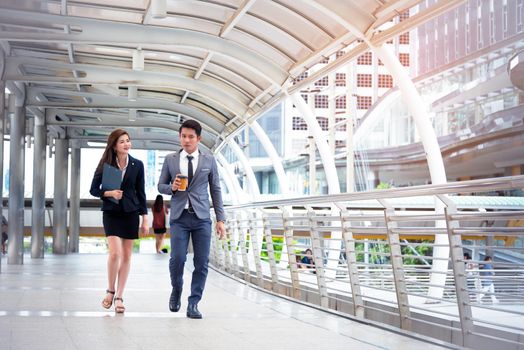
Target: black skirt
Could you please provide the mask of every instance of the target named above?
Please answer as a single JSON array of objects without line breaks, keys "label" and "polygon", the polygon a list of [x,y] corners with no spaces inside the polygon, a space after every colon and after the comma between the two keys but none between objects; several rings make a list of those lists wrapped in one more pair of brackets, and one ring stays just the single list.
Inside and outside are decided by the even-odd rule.
[{"label": "black skirt", "polygon": [[131,212],[127,213],[126,212],[104,211],[103,214],[103,224],[105,232],[106,237],[111,236],[117,236],[124,239],[138,239],[139,225],[139,216],[138,211]]}]

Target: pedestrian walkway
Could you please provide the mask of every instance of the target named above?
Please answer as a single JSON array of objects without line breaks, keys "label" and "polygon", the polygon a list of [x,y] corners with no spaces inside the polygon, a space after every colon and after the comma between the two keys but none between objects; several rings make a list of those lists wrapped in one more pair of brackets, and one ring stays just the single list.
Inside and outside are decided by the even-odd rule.
[{"label": "pedestrian walkway", "polygon": [[[8,265],[4,257],[0,277],[0,349],[126,349],[249,349],[306,347],[310,349],[442,349],[443,347],[369,325],[353,321],[265,293],[210,270],[204,298],[199,307],[204,315],[204,320],[194,320],[184,317],[188,290],[184,290],[182,312],[172,313],[168,311],[169,284],[167,255],[137,254],[133,256],[132,269],[124,299],[127,312],[123,315],[115,315],[113,311],[105,311],[100,304],[106,287],[105,278],[106,255],[79,254],[75,255],[50,255],[41,260],[34,260],[25,255],[25,265]],[[186,270],[186,284],[190,277],[190,271]]]}]

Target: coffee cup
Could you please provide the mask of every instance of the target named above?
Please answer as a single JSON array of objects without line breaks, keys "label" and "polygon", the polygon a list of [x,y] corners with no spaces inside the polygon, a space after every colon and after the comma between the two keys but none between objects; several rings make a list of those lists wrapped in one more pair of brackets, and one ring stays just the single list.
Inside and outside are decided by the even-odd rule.
[{"label": "coffee cup", "polygon": [[178,191],[186,191],[188,184],[188,177],[184,175],[177,175],[177,177],[180,181],[180,185],[179,186]]}]

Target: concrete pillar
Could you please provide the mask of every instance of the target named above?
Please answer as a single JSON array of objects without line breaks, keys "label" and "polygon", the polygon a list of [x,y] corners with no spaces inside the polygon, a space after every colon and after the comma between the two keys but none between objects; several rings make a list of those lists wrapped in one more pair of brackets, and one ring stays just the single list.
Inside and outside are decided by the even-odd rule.
[{"label": "concrete pillar", "polygon": [[45,217],[45,190],[46,168],[46,150],[47,136],[44,115],[36,115],[34,121],[34,129],[33,134],[34,138],[33,171],[32,216],[31,245],[31,258],[44,258],[44,239]]},{"label": "concrete pillar", "polygon": [[3,139],[4,141],[5,119],[6,112],[5,99],[5,82],[0,80],[0,201],[0,212],[3,207],[3,174],[4,152],[4,144]]},{"label": "concrete pillar", "polygon": [[20,265],[23,264],[24,204],[24,176],[25,154],[25,108],[23,104],[24,97],[11,95],[9,100],[10,122],[10,156],[9,189],[8,220],[9,224],[8,233],[9,237],[8,244],[8,264]]},{"label": "concrete pillar", "polygon": [[53,221],[53,253],[58,254],[66,254],[68,250],[67,221],[67,210],[68,160],[68,146],[69,140],[65,139],[55,139],[55,146],[54,187]]},{"label": "concrete pillar", "polygon": [[[0,80],[0,214],[4,215],[3,214],[3,164],[4,156],[3,158],[4,144],[4,120],[6,112],[5,107],[5,82]],[[0,260],[0,272],[1,270],[1,258]],[[0,56],[1,58],[3,61],[3,56]]]},{"label": "concrete pillar", "polygon": [[72,147],[71,152],[71,168],[70,172],[71,186],[70,195],[69,228],[69,238],[70,236],[69,252],[74,253],[79,253],[79,241],[80,219],[80,179],[81,173],[80,169],[81,161],[81,149],[77,147]]}]

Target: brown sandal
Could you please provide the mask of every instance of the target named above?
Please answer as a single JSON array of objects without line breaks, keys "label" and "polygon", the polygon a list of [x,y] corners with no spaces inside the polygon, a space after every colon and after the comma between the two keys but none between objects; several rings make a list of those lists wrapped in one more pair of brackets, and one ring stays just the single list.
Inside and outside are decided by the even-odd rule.
[{"label": "brown sandal", "polygon": [[121,301],[123,304],[123,299],[119,297],[115,297],[114,299],[115,303],[115,312],[118,313],[123,313],[125,312],[125,308],[122,304],[122,306],[118,306],[116,305],[116,301]]},{"label": "brown sandal", "polygon": [[[112,299],[108,301],[105,297],[102,301],[102,306],[106,309],[108,309],[112,306],[113,302],[113,298],[110,298]],[[106,290],[106,294],[110,294],[114,295],[115,293],[115,291]]]}]

